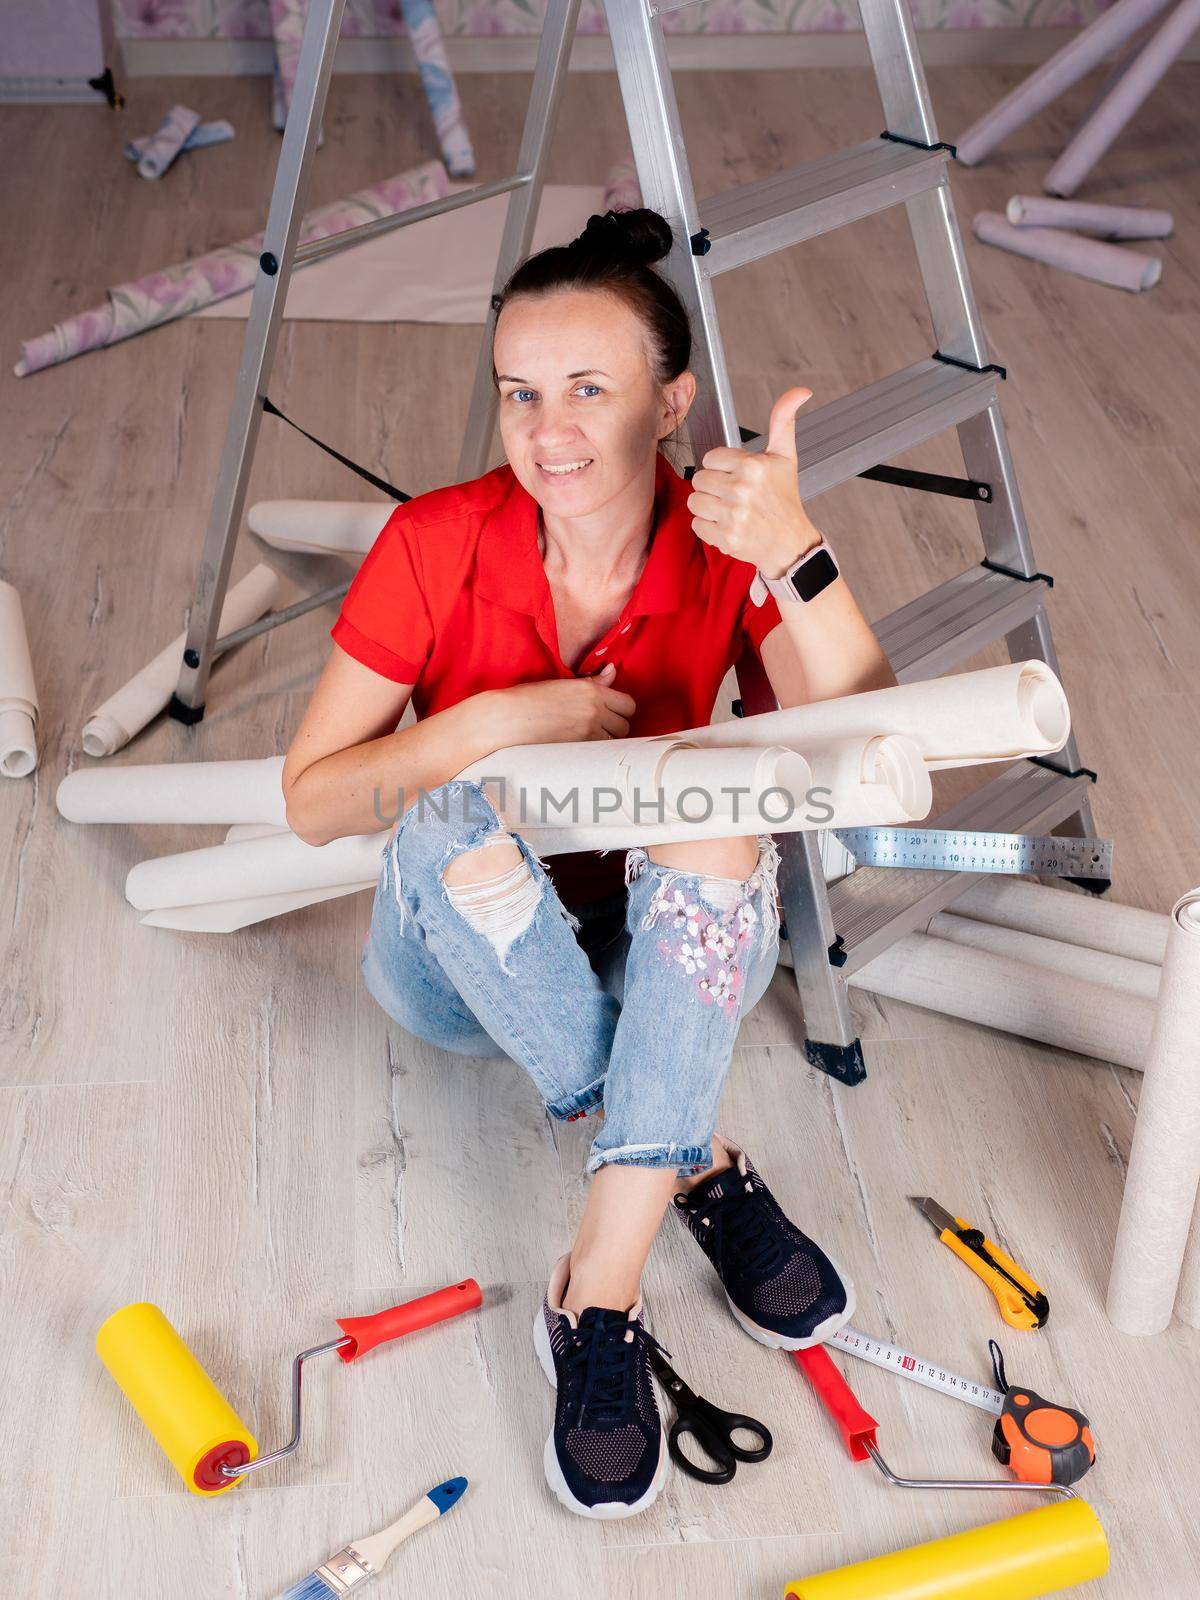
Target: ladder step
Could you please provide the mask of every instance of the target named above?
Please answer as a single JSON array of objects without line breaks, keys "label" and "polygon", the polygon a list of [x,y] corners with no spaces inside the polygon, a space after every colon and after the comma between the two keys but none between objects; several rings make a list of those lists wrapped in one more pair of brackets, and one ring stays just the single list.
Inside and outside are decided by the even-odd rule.
[{"label": "ladder step", "polygon": [[[828,889],[834,927],[847,958],[837,971],[844,977],[857,970],[905,934],[919,928],[984,874],[964,872],[938,872],[861,866]],[[929,827],[1010,832],[1046,833],[1077,811],[1092,782],[1084,773],[1073,777],[1024,760],[1009,767],[997,777],[929,822]]]},{"label": "ladder step", "polygon": [[699,260],[700,272],[712,277],[893,206],[944,182],[949,155],[945,150],[924,150],[879,137],[698,202],[699,221],[709,234],[709,249]]},{"label": "ladder step", "polygon": [[1050,586],[1042,577],[1026,580],[980,566],[965,571],[891,613],[873,627],[900,683],[919,681],[948,671],[1032,618],[1045,602]]},{"label": "ladder step", "polygon": [[[930,357],[810,412],[803,410],[798,414],[796,431],[800,494],[805,501],[984,411],[997,398],[998,373],[964,368]],[[741,448],[751,452],[766,449],[766,436],[759,434],[744,443]]]}]

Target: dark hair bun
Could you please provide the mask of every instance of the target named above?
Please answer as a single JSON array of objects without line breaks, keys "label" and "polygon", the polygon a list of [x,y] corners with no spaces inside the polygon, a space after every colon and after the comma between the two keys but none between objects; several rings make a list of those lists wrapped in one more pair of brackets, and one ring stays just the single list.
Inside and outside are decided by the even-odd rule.
[{"label": "dark hair bun", "polygon": [[667,256],[673,244],[673,232],[668,222],[658,213],[650,209],[640,208],[591,215],[583,232],[567,248],[598,259],[627,261],[635,265],[648,265]]}]

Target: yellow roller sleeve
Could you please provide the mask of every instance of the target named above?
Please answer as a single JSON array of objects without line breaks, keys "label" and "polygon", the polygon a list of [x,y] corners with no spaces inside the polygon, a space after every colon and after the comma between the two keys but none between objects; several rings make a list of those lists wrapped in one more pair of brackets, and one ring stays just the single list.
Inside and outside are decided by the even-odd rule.
[{"label": "yellow roller sleeve", "polygon": [[257,1456],[257,1443],[162,1312],[150,1303],[137,1303],[116,1311],[102,1324],[96,1335],[96,1352],[145,1425],[192,1492],[205,1497],[221,1493],[241,1480],[222,1476],[221,1464],[239,1465]]},{"label": "yellow roller sleeve", "polygon": [[1107,1543],[1099,1519],[1087,1503],[1075,1497],[1009,1519],[790,1583],[785,1590],[786,1600],[1035,1600],[1103,1574],[1109,1568]]}]

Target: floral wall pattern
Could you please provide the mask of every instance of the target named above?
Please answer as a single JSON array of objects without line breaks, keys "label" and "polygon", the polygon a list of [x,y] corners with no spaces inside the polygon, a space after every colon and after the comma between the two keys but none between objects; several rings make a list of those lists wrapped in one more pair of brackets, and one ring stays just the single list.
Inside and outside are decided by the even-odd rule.
[{"label": "floral wall pattern", "polygon": [[[271,39],[268,0],[113,0],[117,32],[121,37],[155,39]],[[712,0],[664,16],[665,32],[748,33],[837,32],[859,28],[857,0]],[[1083,25],[1106,8],[1105,0],[908,0],[914,22],[918,28],[959,28]],[[541,32],[545,0],[434,0],[445,36],[535,35]],[[348,0],[342,33],[360,37],[379,37],[404,32],[400,0]],[[583,0],[579,25],[580,33],[604,33],[603,8],[594,0]]]}]

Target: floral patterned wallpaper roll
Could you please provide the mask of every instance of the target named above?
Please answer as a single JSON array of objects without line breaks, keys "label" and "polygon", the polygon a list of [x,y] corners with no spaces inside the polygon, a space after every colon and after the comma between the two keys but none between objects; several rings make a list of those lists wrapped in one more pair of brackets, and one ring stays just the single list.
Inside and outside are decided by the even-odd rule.
[{"label": "floral patterned wallpaper roll", "polygon": [[[754,33],[831,32],[856,30],[860,27],[857,0],[710,0],[664,16],[667,33]],[[118,35],[129,38],[167,39],[272,38],[268,0],[113,0]],[[981,27],[1080,26],[1107,9],[1108,0],[908,0],[916,27],[957,29]],[[537,35],[542,29],[545,0],[433,0],[444,36]],[[404,32],[401,0],[348,0],[342,29],[345,36],[380,37]],[[580,33],[604,33],[603,8],[594,0],[583,0],[579,24]]]}]

